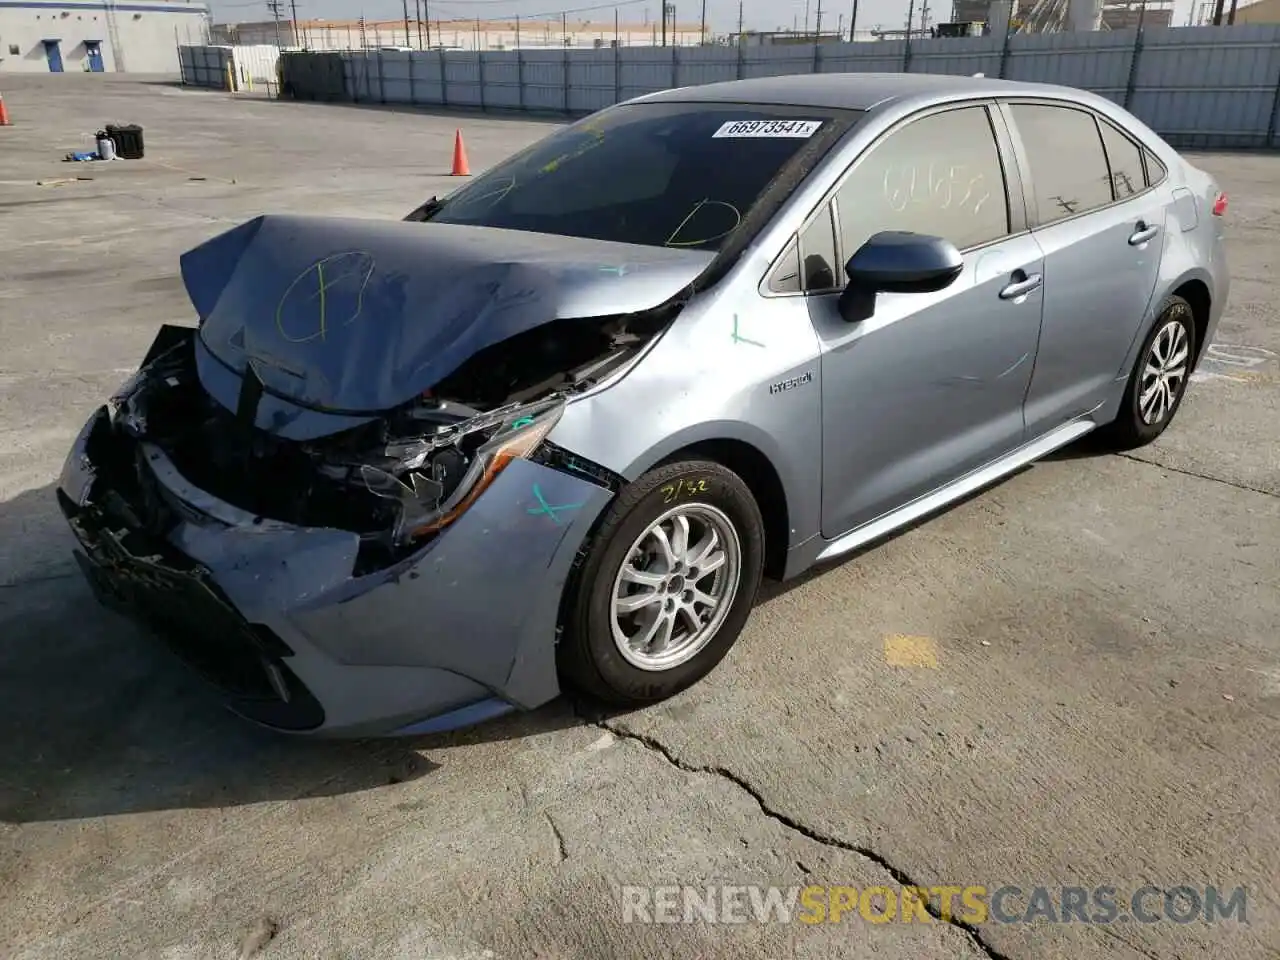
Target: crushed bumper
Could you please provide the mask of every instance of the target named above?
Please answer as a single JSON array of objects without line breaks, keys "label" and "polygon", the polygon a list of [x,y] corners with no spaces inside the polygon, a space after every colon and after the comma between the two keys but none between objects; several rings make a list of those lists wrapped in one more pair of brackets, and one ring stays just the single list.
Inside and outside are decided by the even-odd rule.
[{"label": "crushed bumper", "polygon": [[123,456],[104,407],[87,423],[67,457],[56,496],[80,545],[76,559],[99,600],[147,626],[219,688],[232,711],[282,731],[349,736],[421,733],[477,722],[516,707],[533,708],[558,695],[553,646],[560,601],[575,556],[611,492],[586,480],[524,459],[511,462],[465,514],[415,555],[376,573],[354,576],[359,537],[343,530],[295,527],[253,517],[188,485],[156,454]]}]

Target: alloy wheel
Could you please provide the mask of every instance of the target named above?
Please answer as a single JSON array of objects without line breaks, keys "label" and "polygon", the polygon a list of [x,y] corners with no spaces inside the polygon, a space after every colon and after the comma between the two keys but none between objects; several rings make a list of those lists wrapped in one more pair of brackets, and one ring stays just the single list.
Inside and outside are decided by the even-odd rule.
[{"label": "alloy wheel", "polygon": [[616,576],[612,594],[611,627],[616,647],[629,664],[646,671],[665,671],[686,662],[698,654],[716,634],[732,606],[739,586],[743,549],[735,526],[724,512],[708,503],[689,503],[675,507],[659,516],[632,544]]},{"label": "alloy wheel", "polygon": [[1190,365],[1189,338],[1182,319],[1170,319],[1152,341],[1142,370],[1137,402],[1139,415],[1145,424],[1154,425],[1163,421],[1173,410],[1185,385]]}]

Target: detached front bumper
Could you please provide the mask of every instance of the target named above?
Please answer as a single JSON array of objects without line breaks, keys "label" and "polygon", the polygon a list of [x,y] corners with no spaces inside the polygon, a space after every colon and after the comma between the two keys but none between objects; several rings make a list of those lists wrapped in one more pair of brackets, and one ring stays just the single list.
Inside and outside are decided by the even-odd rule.
[{"label": "detached front bumper", "polygon": [[289,732],[350,736],[423,733],[475,723],[511,709],[537,707],[559,694],[553,647],[561,597],[575,556],[612,492],[580,477],[525,460],[512,461],[467,511],[419,552],[389,568],[361,576],[353,575],[359,544],[356,534],[328,528],[300,528],[254,517],[187,484],[160,452],[143,445],[126,457],[118,447],[133,443],[114,432],[103,407],[87,423],[66,459],[56,496],[81,546],[76,558],[99,599],[145,624],[218,687],[232,710],[263,725]]}]

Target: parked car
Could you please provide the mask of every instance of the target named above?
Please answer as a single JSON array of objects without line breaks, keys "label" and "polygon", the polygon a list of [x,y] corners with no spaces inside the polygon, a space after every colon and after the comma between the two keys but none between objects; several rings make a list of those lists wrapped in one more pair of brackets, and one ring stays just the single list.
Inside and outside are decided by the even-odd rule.
[{"label": "parked car", "polygon": [[566,686],[615,705],[650,704],[695,684],[724,657],[747,623],[762,575],[785,579],[865,545],[1095,430],[1121,448],[1154,441],[1173,419],[1229,294],[1221,227],[1227,200],[1213,180],[1113,102],[1077,90],[955,76],[818,74],[674,89],[623,103],[562,129],[401,221],[263,215],[184,254],[180,265],[199,326],[164,326],[136,375],[90,419],[68,456],[57,496],[80,543],[79,561],[100,596],[145,621],[220,685],[234,711],[277,729],[358,736],[439,730],[550,701]]}]

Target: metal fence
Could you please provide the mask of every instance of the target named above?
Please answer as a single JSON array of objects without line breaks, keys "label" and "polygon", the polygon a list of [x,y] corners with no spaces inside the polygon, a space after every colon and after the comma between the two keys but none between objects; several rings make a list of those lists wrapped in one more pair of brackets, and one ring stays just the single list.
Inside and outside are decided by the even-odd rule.
[{"label": "metal fence", "polygon": [[182,82],[188,85],[226,89],[228,84],[228,68],[232,61],[232,48],[228,46],[181,45],[177,48]]},{"label": "metal fence", "polygon": [[205,46],[183,45],[178,48],[181,77],[185,85],[236,90],[251,90],[256,86],[266,87],[277,82],[277,65],[281,50],[273,45],[219,45]]},{"label": "metal fence", "polygon": [[1090,90],[1122,104],[1173,143],[1183,147],[1277,147],[1277,113],[1280,108],[1280,25],[1251,24],[1226,27],[1207,27],[774,46],[624,47],[583,50],[433,51],[345,51],[334,54],[285,53],[285,57],[341,57],[345,98],[359,102],[583,114],[638,95],[669,88],[736,79],[801,73],[908,72],[968,75],[981,72],[990,77],[1057,83]]}]

